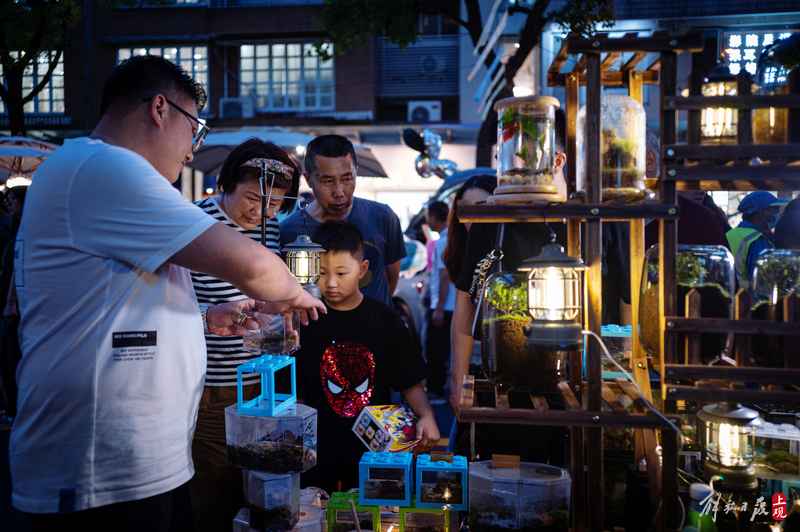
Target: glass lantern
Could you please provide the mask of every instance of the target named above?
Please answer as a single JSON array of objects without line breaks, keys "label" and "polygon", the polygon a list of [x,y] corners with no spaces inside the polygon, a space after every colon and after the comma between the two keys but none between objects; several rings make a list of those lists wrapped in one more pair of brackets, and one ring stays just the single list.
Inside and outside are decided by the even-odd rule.
[{"label": "glass lantern", "polygon": [[495,109],[498,113],[498,135],[497,140],[498,152],[497,187],[491,202],[498,203],[509,203],[554,202],[567,200],[559,192],[553,180],[553,170],[555,159],[555,112],[559,105],[558,99],[547,96],[532,96],[517,98],[508,98],[498,101],[495,105]]},{"label": "glass lantern", "polygon": [[721,476],[725,487],[729,489],[753,489],[759,484],[755,476],[754,457],[754,448],[755,432],[761,421],[758,412],[735,403],[715,403],[704,406],[698,414],[698,432],[700,436],[705,477],[708,481],[714,476]]},{"label": "glass lantern", "polygon": [[581,324],[582,312],[582,273],[585,267],[581,260],[567,256],[560,245],[552,243],[543,247],[540,255],[525,260],[518,270],[528,273],[527,293],[528,311],[532,319],[529,338],[532,345],[555,349],[567,349],[576,348],[580,343],[582,328]]},{"label": "glass lantern", "polygon": [[[619,94],[604,94],[601,103],[601,164],[602,196],[604,201],[637,201],[645,198],[646,150],[646,115],[643,105],[627,95]],[[587,191],[586,174],[586,106],[579,110],[577,118],[577,138],[576,185],[578,190]]]},{"label": "glass lantern", "polygon": [[[709,108],[702,109],[701,118],[701,143],[708,144],[735,144],[737,140],[738,111],[733,108]],[[737,96],[738,90],[737,77],[731,73],[727,63],[722,62],[717,64],[705,78],[701,87],[702,96]]]},{"label": "glass lantern", "polygon": [[[735,290],[734,257],[724,246],[679,245],[677,257],[677,316],[685,316],[685,298],[690,289],[697,289],[701,295],[701,316],[711,318],[731,318],[733,297]],[[639,322],[641,344],[650,356],[656,356],[660,350],[659,334],[659,253],[658,246],[652,246],[646,253],[640,293]],[[702,350],[710,360],[726,348],[726,336],[717,334],[704,334],[702,338]]]},{"label": "glass lantern", "polygon": [[307,290],[317,297],[319,297],[319,291],[316,285],[320,275],[320,263],[321,255],[325,250],[319,245],[311,240],[308,235],[301,234],[294,241],[287,245],[281,250],[284,255],[288,268],[302,286]]}]

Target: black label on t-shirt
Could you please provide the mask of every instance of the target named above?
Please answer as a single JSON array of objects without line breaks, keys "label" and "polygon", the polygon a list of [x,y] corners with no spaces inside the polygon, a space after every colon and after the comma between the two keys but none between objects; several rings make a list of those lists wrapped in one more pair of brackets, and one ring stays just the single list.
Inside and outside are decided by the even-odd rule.
[{"label": "black label on t-shirt", "polygon": [[112,333],[112,348],[143,347],[157,345],[157,331],[133,331],[131,332],[118,332]]}]

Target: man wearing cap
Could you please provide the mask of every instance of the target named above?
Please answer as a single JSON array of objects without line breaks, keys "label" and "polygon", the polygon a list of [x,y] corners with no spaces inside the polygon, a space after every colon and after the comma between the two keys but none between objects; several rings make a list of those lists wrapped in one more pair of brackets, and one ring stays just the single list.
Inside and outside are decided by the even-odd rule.
[{"label": "man wearing cap", "polygon": [[756,260],[763,250],[775,248],[771,231],[778,219],[780,205],[783,203],[772,194],[765,191],[757,191],[749,194],[742,200],[738,208],[742,215],[742,222],[735,228],[725,233],[730,248],[734,255],[737,280],[740,288],[749,288],[750,277],[755,267]]}]

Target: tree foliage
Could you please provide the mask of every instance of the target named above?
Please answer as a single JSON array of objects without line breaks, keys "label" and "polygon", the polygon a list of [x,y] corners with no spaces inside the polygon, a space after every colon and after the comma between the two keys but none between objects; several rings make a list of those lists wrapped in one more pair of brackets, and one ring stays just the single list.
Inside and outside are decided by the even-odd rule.
[{"label": "tree foliage", "polygon": [[[419,38],[418,23],[420,15],[440,15],[463,27],[469,35],[474,45],[478,43],[484,24],[479,0],[463,0],[463,11],[461,0],[396,0],[389,2],[382,0],[325,0],[320,21],[326,33],[325,41],[332,42],[336,55],[345,54],[353,49],[365,45],[372,37],[382,37],[402,47],[412,44]],[[495,99],[510,96],[514,78],[528,56],[539,43],[543,29],[551,22],[559,23],[566,31],[588,36],[613,23],[613,0],[568,0],[556,10],[553,0],[536,0],[530,4],[520,1],[514,2],[510,12],[512,16],[526,16],[518,40],[519,46],[506,62],[504,86]],[[491,152],[492,139],[496,128],[496,116],[490,112],[479,131],[477,165],[488,165]],[[331,56],[321,40],[317,45],[317,52],[326,58]],[[483,61],[488,68],[495,60],[494,52],[490,52]]]},{"label": "tree foliage", "polygon": [[[32,100],[47,85],[62,55],[70,27],[80,18],[80,2],[76,0],[0,0],[0,63],[3,75],[0,93],[8,114],[12,134],[24,134],[24,105]],[[37,85],[27,91],[23,90],[23,77],[27,68],[35,66],[41,60],[48,64],[44,75],[39,77]]]}]

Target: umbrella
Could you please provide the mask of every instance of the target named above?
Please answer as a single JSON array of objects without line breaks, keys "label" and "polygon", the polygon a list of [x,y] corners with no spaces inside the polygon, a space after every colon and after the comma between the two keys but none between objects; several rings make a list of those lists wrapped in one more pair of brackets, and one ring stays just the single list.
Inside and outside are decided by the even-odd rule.
[{"label": "umbrella", "polygon": [[26,137],[0,137],[0,172],[10,175],[31,175],[46,157],[58,147],[53,144]]},{"label": "umbrella", "polygon": [[[187,165],[208,175],[217,175],[227,155],[238,145],[251,138],[272,142],[286,150],[292,154],[299,155],[303,153],[306,145],[315,137],[307,134],[291,131],[281,128],[246,128],[229,131],[212,131],[207,137],[203,145],[194,156],[193,161]],[[355,145],[356,154],[358,161],[357,175],[363,177],[388,177],[383,167],[369,148],[361,145]]]}]

